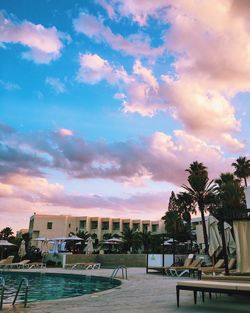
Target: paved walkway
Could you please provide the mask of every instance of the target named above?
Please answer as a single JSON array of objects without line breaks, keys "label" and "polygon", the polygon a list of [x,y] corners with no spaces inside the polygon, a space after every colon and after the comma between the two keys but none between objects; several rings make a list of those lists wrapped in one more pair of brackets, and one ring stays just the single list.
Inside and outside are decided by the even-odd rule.
[{"label": "paved walkway", "polygon": [[[114,289],[90,295],[86,295],[69,299],[58,300],[28,304],[28,308],[24,308],[20,305],[15,307],[5,307],[3,312],[34,313],[61,313],[65,312],[74,313],[129,313],[171,313],[175,312],[182,313],[191,313],[195,312],[204,313],[236,313],[245,313],[250,312],[250,300],[243,297],[238,297],[223,295],[213,296],[213,300],[206,299],[204,304],[199,298],[197,306],[193,304],[193,293],[186,291],[181,291],[180,304],[180,308],[176,308],[176,299],[175,288],[177,279],[164,276],[157,274],[146,274],[145,269],[139,268],[128,268],[128,280],[123,280],[122,285]],[[102,269],[100,270],[66,270],[67,273],[77,273],[100,276],[110,276],[113,270]],[[65,270],[60,269],[56,269],[52,272],[65,272]],[[53,271],[48,269],[45,271]]]}]

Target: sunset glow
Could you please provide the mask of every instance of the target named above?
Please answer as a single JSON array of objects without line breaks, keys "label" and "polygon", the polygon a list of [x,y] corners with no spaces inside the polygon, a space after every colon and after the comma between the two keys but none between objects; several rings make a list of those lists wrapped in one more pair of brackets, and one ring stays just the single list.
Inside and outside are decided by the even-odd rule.
[{"label": "sunset glow", "polygon": [[160,219],[166,211],[171,190],[178,191],[187,178],[186,168],[195,160],[204,163],[211,179],[219,176],[221,172],[233,171],[231,164],[240,154],[249,157],[250,71],[250,0],[144,0],[140,1],[128,0],[44,1],[2,0],[0,10],[0,201],[1,209],[0,228],[10,226],[15,230],[28,227],[29,218],[33,213],[77,215]]}]

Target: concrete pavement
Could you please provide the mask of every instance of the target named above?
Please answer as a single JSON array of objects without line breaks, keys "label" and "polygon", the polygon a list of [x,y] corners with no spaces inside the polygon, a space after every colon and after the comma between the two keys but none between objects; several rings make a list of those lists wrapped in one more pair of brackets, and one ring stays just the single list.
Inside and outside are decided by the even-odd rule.
[{"label": "concrete pavement", "polygon": [[[60,313],[64,312],[77,313],[119,313],[171,313],[175,312],[182,313],[191,313],[195,312],[210,313],[219,313],[223,312],[232,313],[245,313],[250,312],[250,299],[224,295],[213,296],[212,301],[206,298],[204,304],[198,297],[198,305],[193,305],[193,292],[185,291],[181,291],[180,304],[180,308],[176,308],[176,298],[175,289],[177,278],[171,278],[157,274],[146,274],[144,268],[128,268],[128,280],[122,280],[122,285],[116,288],[106,291],[89,295],[86,295],[74,298],[34,303],[28,304],[28,308],[23,308],[21,304],[15,307],[4,307],[3,312],[34,313]],[[79,273],[88,275],[105,276],[109,277],[112,273],[112,269],[90,270],[80,270],[46,269],[46,271],[55,272]]]}]

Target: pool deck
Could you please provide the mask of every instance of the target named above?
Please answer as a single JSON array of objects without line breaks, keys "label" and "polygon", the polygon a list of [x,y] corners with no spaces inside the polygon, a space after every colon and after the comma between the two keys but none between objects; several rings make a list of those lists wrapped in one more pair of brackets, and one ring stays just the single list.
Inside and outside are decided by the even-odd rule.
[{"label": "pool deck", "polygon": [[[199,312],[210,313],[218,313],[222,312],[233,313],[245,313],[250,312],[250,300],[245,297],[239,297],[223,295],[213,296],[211,301],[206,296],[204,304],[199,296],[197,305],[193,305],[193,294],[189,291],[181,291],[180,302],[180,308],[176,308],[176,295],[175,291],[176,281],[184,278],[172,278],[158,274],[145,274],[145,268],[128,268],[128,280],[122,280],[122,285],[116,288],[98,293],[67,299],[33,303],[28,304],[28,308],[23,308],[23,305],[5,307],[1,312],[30,313],[60,313],[64,312],[75,313],[112,313],[116,312],[123,313],[174,313],[172,312],[187,313]],[[88,270],[74,270],[52,269],[46,269],[41,271],[61,273],[76,273],[90,275],[110,277],[112,269]]]}]

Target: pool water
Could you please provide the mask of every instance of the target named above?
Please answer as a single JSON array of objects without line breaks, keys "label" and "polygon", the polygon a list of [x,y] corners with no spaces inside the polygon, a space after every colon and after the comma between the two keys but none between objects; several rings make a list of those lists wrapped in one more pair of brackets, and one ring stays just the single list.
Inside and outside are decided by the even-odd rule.
[{"label": "pool water", "polygon": [[[7,289],[4,294],[4,303],[11,303],[15,295],[15,292],[20,282],[23,277],[27,278],[29,283],[28,302],[51,300],[63,298],[75,297],[102,291],[116,287],[121,284],[119,280],[102,277],[71,274],[40,273],[36,272],[29,273],[23,272],[1,272],[0,276],[4,277]],[[24,301],[24,286],[17,301],[17,302]]]}]

